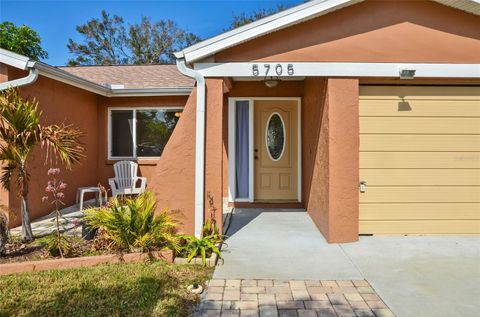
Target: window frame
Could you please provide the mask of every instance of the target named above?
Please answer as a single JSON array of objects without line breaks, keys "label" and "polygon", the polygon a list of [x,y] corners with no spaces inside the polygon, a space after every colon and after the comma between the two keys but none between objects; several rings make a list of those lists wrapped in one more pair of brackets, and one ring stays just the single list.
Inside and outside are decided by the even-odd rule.
[{"label": "window frame", "polygon": [[[108,128],[107,135],[107,159],[110,160],[157,160],[162,156],[154,157],[144,157],[136,155],[137,151],[137,139],[136,141],[137,133],[137,111],[148,110],[158,110],[183,111],[185,107],[179,106],[156,106],[140,107],[131,106],[127,107],[107,107],[107,124]],[[112,156],[112,149],[112,111],[116,110],[129,110],[133,112],[133,129],[132,133],[133,143],[133,151],[132,156]]]}]

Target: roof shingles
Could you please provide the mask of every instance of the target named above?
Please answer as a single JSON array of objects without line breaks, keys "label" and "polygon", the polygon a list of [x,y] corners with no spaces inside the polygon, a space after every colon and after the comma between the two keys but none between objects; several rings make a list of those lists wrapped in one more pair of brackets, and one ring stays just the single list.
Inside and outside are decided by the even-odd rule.
[{"label": "roof shingles", "polygon": [[194,87],[194,80],[180,73],[175,65],[115,65],[113,66],[89,66],[67,67],[57,67],[60,69],[82,78],[103,86],[116,85],[124,85],[124,88],[158,88],[181,87]]}]

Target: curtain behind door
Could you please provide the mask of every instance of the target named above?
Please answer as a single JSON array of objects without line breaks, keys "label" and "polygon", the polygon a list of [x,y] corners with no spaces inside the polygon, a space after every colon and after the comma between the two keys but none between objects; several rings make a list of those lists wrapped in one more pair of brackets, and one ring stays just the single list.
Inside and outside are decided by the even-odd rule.
[{"label": "curtain behind door", "polygon": [[249,198],[249,155],[250,157],[249,148],[249,101],[236,101],[236,132],[235,136],[236,152],[235,159],[236,157],[236,198]]}]

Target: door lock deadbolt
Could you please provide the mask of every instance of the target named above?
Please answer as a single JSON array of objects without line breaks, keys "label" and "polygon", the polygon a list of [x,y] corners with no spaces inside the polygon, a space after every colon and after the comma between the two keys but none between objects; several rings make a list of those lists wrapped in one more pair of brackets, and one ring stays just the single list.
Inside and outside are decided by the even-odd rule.
[{"label": "door lock deadbolt", "polygon": [[365,181],[361,181],[359,184],[359,187],[360,193],[365,193],[366,189],[366,185],[367,185]]}]

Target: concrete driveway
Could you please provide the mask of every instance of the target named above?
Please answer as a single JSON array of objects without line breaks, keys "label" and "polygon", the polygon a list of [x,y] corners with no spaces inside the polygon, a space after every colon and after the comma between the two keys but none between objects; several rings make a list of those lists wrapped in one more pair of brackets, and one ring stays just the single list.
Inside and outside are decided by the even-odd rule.
[{"label": "concrete driveway", "polygon": [[310,280],[344,280],[367,279],[379,295],[397,316],[478,316],[480,292],[480,238],[474,237],[361,237],[359,242],[347,244],[327,244],[305,211],[271,211],[236,209],[228,233],[227,246],[224,251],[225,264],[215,269],[214,278],[221,279],[251,279]]}]

